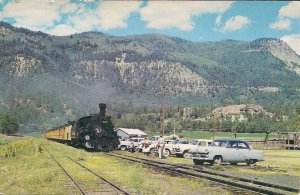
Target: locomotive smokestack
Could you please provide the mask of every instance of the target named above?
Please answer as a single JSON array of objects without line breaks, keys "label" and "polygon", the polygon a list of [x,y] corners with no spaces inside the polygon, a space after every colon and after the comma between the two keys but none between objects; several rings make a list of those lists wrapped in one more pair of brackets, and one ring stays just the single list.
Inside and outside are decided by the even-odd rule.
[{"label": "locomotive smokestack", "polygon": [[101,117],[105,116],[106,108],[106,104],[102,103],[99,104],[100,112],[100,117]]}]

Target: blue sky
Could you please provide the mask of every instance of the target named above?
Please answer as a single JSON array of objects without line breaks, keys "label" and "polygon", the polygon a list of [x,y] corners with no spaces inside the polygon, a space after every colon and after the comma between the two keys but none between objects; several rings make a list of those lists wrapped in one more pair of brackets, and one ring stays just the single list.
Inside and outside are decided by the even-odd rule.
[{"label": "blue sky", "polygon": [[170,36],[174,36],[193,41],[215,41],[227,39],[242,40],[252,40],[263,37],[271,37],[281,39],[285,41],[300,55],[300,2],[275,1],[261,2],[256,1],[250,2],[241,1],[237,2],[222,1],[218,2],[200,1],[132,1],[128,2],[124,1],[71,0],[20,0],[16,1],[0,0],[0,20],[8,22],[14,26],[27,28],[35,31],[39,30],[54,35],[66,35],[88,31],[100,31],[108,34],[120,36],[128,35],[158,33]]}]

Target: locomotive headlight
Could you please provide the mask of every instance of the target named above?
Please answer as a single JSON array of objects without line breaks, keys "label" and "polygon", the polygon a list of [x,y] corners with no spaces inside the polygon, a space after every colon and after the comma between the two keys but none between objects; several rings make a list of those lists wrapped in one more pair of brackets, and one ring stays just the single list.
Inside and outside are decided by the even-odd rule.
[{"label": "locomotive headlight", "polygon": [[90,136],[88,135],[86,135],[85,138],[85,140],[90,140]]}]

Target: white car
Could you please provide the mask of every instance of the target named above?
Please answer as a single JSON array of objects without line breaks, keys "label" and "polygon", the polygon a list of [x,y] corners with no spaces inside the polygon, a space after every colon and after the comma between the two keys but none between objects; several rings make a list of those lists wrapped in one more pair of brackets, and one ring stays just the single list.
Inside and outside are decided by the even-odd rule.
[{"label": "white car", "polygon": [[220,164],[223,162],[228,162],[231,164],[236,164],[242,162],[246,162],[248,166],[257,162],[264,160],[263,153],[260,151],[252,149],[247,142],[239,140],[227,140],[221,139],[223,140],[215,140],[211,145],[207,147],[195,148],[191,149],[190,152],[189,158],[193,160],[194,164],[198,165],[202,165],[204,162],[208,162],[212,164]]},{"label": "white car", "polygon": [[176,144],[175,151],[177,157],[181,157],[188,158],[190,150],[193,149],[200,147],[204,147],[209,146],[212,142],[212,140],[202,139],[197,139],[189,142],[187,141],[183,141]]},{"label": "white car", "polygon": [[117,148],[123,151],[128,150],[131,145],[132,142],[133,144],[137,151],[137,149],[140,143],[144,141],[144,138],[140,138],[134,137],[135,138],[131,138],[125,141],[120,141],[120,143]]},{"label": "white car", "polygon": [[[172,155],[176,154],[175,153],[174,147],[177,141],[178,140],[165,140],[164,156],[167,156],[165,157]],[[156,144],[157,143],[154,143],[149,146],[150,148],[150,153],[153,154],[157,153]]]}]

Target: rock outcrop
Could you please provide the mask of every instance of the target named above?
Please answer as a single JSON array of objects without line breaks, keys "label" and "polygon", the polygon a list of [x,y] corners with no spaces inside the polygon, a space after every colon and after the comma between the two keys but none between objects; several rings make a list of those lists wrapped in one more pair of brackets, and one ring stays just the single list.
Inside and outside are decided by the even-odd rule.
[{"label": "rock outcrop", "polygon": [[290,48],[287,43],[281,40],[277,39],[259,39],[257,40],[252,42],[252,47],[255,51],[255,49],[259,51],[266,51],[272,54],[272,55],[286,63],[288,69],[289,69],[295,72],[300,76],[300,58],[295,51]]}]

